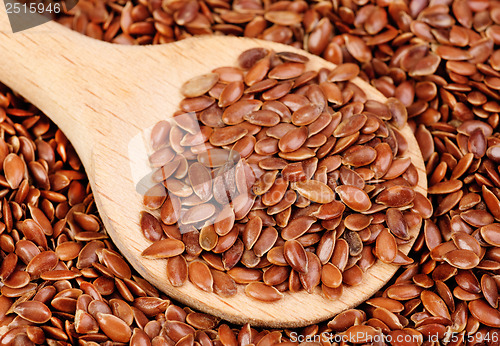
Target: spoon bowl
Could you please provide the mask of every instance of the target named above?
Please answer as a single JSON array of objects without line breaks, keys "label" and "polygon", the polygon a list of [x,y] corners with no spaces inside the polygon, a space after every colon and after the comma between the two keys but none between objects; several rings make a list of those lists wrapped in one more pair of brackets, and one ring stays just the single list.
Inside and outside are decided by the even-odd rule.
[{"label": "spoon bowl", "polygon": [[[139,215],[143,208],[142,197],[137,191],[137,185],[147,164],[148,131],[154,124],[171,116],[182,98],[179,91],[182,84],[195,76],[207,73],[217,67],[234,65],[240,53],[250,48],[257,47],[300,53],[310,58],[307,69],[331,68],[336,66],[318,57],[285,45],[252,39],[214,36],[192,38],[162,46],[119,46],[90,39],[52,22],[14,35],[9,28],[6,14],[2,11],[0,19],[0,81],[15,90],[28,99],[55,122],[73,144],[87,172],[101,217],[108,234],[121,252],[138,273],[169,296],[196,309],[218,316],[234,323],[250,323],[255,326],[280,327],[299,327],[319,322],[361,303],[378,291],[393,275],[398,267],[378,262],[365,273],[362,285],[344,288],[342,297],[334,301],[326,299],[319,291],[309,295],[305,291],[284,294],[284,298],[274,303],[266,303],[253,300],[244,293],[244,287],[239,287],[236,296],[226,298],[199,290],[188,282],[180,287],[172,287],[166,278],[165,260],[148,260],[140,255],[151,243],[143,237],[139,224]],[[411,129],[407,124],[401,131],[410,146],[406,154],[418,170],[419,182],[416,190],[426,195],[426,177],[424,163]],[[385,96],[357,77],[354,81],[370,99],[386,102]],[[414,227],[411,231],[412,241],[400,247],[401,252],[408,253],[421,227]]]}]

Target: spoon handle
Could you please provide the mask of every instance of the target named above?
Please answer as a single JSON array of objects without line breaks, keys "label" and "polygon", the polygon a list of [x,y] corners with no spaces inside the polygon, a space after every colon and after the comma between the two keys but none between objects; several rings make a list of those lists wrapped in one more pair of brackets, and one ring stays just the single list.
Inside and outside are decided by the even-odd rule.
[{"label": "spoon handle", "polygon": [[94,121],[98,119],[97,115],[99,102],[92,99],[92,92],[94,81],[102,79],[101,75],[104,71],[94,66],[101,62],[106,56],[99,46],[103,44],[78,34],[54,22],[49,22],[22,32],[12,33],[4,5],[0,4],[0,70],[0,81],[22,95],[44,112],[57,124],[72,141],[84,162],[88,162],[89,150],[81,150],[95,139],[95,132],[90,130]]},{"label": "spoon handle", "polygon": [[[2,4],[4,0],[0,0],[0,76],[0,81],[25,97],[53,120],[71,141],[85,166],[89,171],[93,145],[104,140],[110,132],[129,139],[161,118],[172,113],[179,100],[179,86],[192,75],[200,74],[213,68],[216,57],[207,60],[207,52],[214,48],[212,40],[202,39],[193,39],[187,42],[156,46],[123,46],[95,40],[68,29],[55,22],[49,22],[21,32],[12,33],[7,15]],[[224,54],[224,49],[232,43],[214,41],[219,54]]]}]

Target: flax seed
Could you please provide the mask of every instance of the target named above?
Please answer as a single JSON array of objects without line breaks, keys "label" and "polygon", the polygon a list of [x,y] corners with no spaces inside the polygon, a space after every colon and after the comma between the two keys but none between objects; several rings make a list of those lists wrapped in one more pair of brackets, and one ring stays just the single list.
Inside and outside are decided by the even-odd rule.
[{"label": "flax seed", "polygon": [[[217,32],[266,38],[302,47],[342,66],[352,63],[357,75],[372,81],[384,91],[394,92],[407,108],[410,124],[427,128],[425,145],[419,140],[429,172],[434,172],[438,162],[446,162],[447,168],[441,181],[431,186],[430,203],[437,212],[430,221],[425,221],[424,234],[416,243],[412,257],[421,264],[407,267],[397,280],[403,280],[408,273],[444,274],[443,257],[430,258],[427,251],[450,239],[455,229],[468,230],[480,245],[485,258],[470,271],[493,274],[487,265],[497,262],[495,223],[473,227],[458,215],[468,210],[485,210],[496,218],[494,207],[499,196],[495,170],[500,156],[496,154],[498,115],[494,104],[498,96],[498,55],[496,51],[499,12],[493,2],[455,0],[447,6],[422,2],[379,4],[333,5],[327,2],[303,3],[274,3],[267,6],[251,1],[229,3],[219,2],[170,2],[161,6],[153,2],[147,6],[133,2],[105,5],[101,2],[81,1],[74,10],[62,15],[58,20],[65,25],[88,35],[116,43],[164,43],[194,35]],[[44,248],[53,250],[67,239],[81,243],[82,249],[75,262],[90,276],[84,280],[104,274],[88,266],[99,261],[95,252],[102,242],[80,235],[76,241],[67,225],[54,227],[54,235],[49,235],[45,226],[39,224],[48,241],[46,247],[40,237],[16,232],[15,217],[21,215],[10,201],[18,203],[24,211],[26,205],[37,205],[54,225],[69,208],[64,208],[66,180],[57,173],[60,163],[78,171],[80,164],[68,142],[43,115],[35,111],[15,94],[5,89],[0,95],[3,136],[0,162],[9,154],[21,155],[28,168],[20,182],[17,196],[7,197],[3,203],[5,229],[0,236],[2,250],[9,254],[20,244],[19,261],[25,265]],[[332,321],[303,329],[306,335],[320,335],[322,328],[329,327],[337,332],[349,330],[349,338],[359,331],[374,332],[365,326],[379,327],[394,338],[397,333],[419,336],[424,343],[422,334],[444,336],[447,327],[461,335],[474,335],[477,343],[485,342],[481,338],[498,325],[495,310],[482,294],[466,296],[475,300],[465,303],[452,296],[454,278],[436,282],[436,291],[449,309],[452,321],[424,313],[418,288],[389,287],[387,296],[405,298],[405,309],[397,318],[406,327],[402,330],[385,330],[401,326],[382,310],[350,310]],[[155,344],[170,340],[204,344],[221,335],[220,341],[234,342],[237,331],[215,325],[205,332],[197,330],[201,325],[190,327],[187,323],[195,321],[180,307],[171,305],[177,320],[166,318],[162,336],[152,332],[154,323],[145,328],[150,318],[134,307],[134,324],[129,328],[135,338]],[[221,81],[209,91],[210,98],[203,97],[182,103],[186,110],[200,111],[204,126],[223,127],[222,114],[212,108],[226,84],[243,80],[243,74],[233,68],[213,71]],[[34,327],[15,327],[16,321],[2,339],[3,343],[51,343],[57,338],[72,343],[75,339],[73,327],[64,328],[56,316],[50,326]],[[109,339],[91,314],[87,320],[79,309],[74,319],[78,339],[84,342],[103,343]],[[269,52],[261,48],[240,57],[241,68],[248,69],[261,60],[248,82],[255,85],[271,70],[276,59],[264,59]],[[247,325],[240,332],[244,345],[278,339],[277,332],[256,330]],[[356,95],[353,89],[333,91],[331,95],[322,88],[335,111]],[[169,145],[171,132],[159,125],[152,144],[154,151]],[[317,77],[326,82],[330,71],[310,72],[297,77],[295,87],[299,88]],[[471,140],[471,151],[468,141],[478,127],[487,140],[486,154],[477,149],[477,139]],[[455,201],[462,189],[461,200],[450,207],[438,208],[445,197],[454,194]],[[327,156],[336,144],[328,140],[316,153],[317,158]],[[277,53],[283,62],[306,63],[302,59]],[[29,175],[28,196],[23,206],[21,186]],[[335,223],[328,217],[339,213],[321,208],[324,222]],[[1,325],[7,325],[13,316],[0,314]],[[60,261],[68,262],[74,254],[61,257],[59,251],[55,251]],[[322,288],[336,299],[339,289]],[[280,119],[292,121],[287,109],[280,114]],[[324,115],[308,126],[309,134],[322,130],[311,130]],[[174,227],[181,214],[170,218],[169,227]],[[2,306],[13,303],[5,295],[0,300]],[[412,203],[421,215],[423,210],[416,207],[419,198],[417,193]],[[289,330],[281,334],[281,341],[289,341]],[[345,240],[339,237],[334,249],[341,248]],[[381,179],[388,170],[380,169],[375,178]],[[278,89],[265,97],[278,97],[282,91]],[[465,213],[465,219],[477,226],[478,222]],[[35,252],[22,245],[29,241],[35,247]],[[254,126],[246,135],[255,136],[258,131]],[[404,99],[398,93],[400,88],[407,89]],[[31,282],[25,292],[35,292]],[[209,109],[215,115],[208,124]],[[364,111],[373,112],[367,101]],[[1,292],[18,295],[3,287]],[[41,138],[36,145],[29,138]],[[82,289],[90,290],[83,280]],[[90,321],[85,330],[82,321]],[[77,179],[86,185],[84,176]],[[463,183],[457,189],[455,180]],[[98,231],[92,228],[94,239]],[[290,84],[281,86],[286,91]]]}]

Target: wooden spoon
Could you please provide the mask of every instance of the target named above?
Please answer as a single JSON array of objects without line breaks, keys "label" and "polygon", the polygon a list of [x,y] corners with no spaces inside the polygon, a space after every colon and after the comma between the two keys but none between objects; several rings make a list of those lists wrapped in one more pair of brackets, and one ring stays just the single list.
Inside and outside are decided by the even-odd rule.
[{"label": "wooden spoon", "polygon": [[[143,198],[136,192],[137,172],[131,172],[131,158],[142,157],[143,166],[147,166],[147,159],[135,141],[157,122],[172,115],[181,99],[179,88],[186,81],[195,76],[209,72],[216,67],[234,65],[239,54],[247,49],[258,46],[280,51],[300,52],[310,58],[307,69],[333,68],[334,65],[314,56],[285,45],[251,39],[214,36],[193,38],[162,46],[119,46],[91,39],[51,22],[24,32],[12,34],[5,14],[2,10],[0,25],[0,81],[21,94],[51,118],[69,138],[79,155],[88,175],[99,211],[107,231],[118,248],[140,275],[173,298],[192,307],[236,323],[250,323],[255,326],[278,327],[299,327],[322,321],[363,302],[381,288],[395,273],[397,266],[384,264],[379,261],[365,273],[363,284],[345,288],[342,297],[335,301],[327,300],[318,289],[313,295],[303,292],[287,294],[277,303],[262,303],[245,296],[244,287],[239,287],[237,296],[224,298],[212,293],[206,293],[187,283],[181,287],[171,287],[166,278],[165,260],[145,260],[140,253],[151,243],[142,236],[138,222]],[[411,129],[407,125],[402,132],[409,144],[408,155],[418,170],[419,180],[417,190],[425,195],[427,184],[424,163]],[[383,95],[359,78],[354,81],[372,99],[385,102]],[[407,254],[412,245],[412,241],[400,248]],[[420,227],[411,230],[414,241]]]}]

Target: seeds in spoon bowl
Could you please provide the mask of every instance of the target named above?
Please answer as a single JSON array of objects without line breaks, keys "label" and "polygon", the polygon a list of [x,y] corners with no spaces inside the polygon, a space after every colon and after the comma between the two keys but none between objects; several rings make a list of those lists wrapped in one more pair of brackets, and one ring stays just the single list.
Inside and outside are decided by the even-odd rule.
[{"label": "seeds in spoon bowl", "polygon": [[[436,47],[450,47],[449,44],[462,48],[462,52],[467,52],[469,45],[476,46],[477,40],[485,35],[488,37],[495,37],[491,34],[498,33],[498,16],[500,12],[498,9],[498,5],[493,2],[481,1],[471,1],[469,2],[458,0],[451,3],[449,7],[443,11],[442,5],[437,2],[432,2],[427,6],[422,6],[418,1],[411,5],[411,17],[405,16],[394,19],[396,25],[396,29],[393,27],[391,15],[395,11],[390,11],[387,15],[390,24],[385,23],[387,26],[379,35],[371,36],[372,30],[368,28],[368,22],[372,21],[382,22],[381,17],[373,15],[373,13],[381,10],[386,10],[390,9],[392,5],[387,7],[381,3],[375,6],[371,1],[364,4],[359,3],[356,8],[351,10],[351,5],[347,11],[349,15],[344,17],[340,23],[356,31],[356,35],[360,35],[367,43],[372,55],[376,58],[369,63],[363,64],[363,68],[367,73],[375,85],[378,77],[381,80],[389,78],[390,84],[394,81],[392,88],[396,87],[396,95],[403,95],[403,89],[405,95],[411,94],[411,101],[405,105],[410,107],[414,111],[413,118],[417,123],[424,122],[428,128],[432,133],[432,137],[425,143],[425,147],[432,147],[431,152],[434,152],[433,158],[429,163],[429,169],[431,173],[434,169],[436,163],[445,161],[449,162],[450,155],[448,151],[449,146],[445,151],[440,145],[442,139],[443,141],[445,136],[451,137],[456,135],[454,128],[459,125],[456,121],[464,114],[471,116],[481,116],[483,122],[492,124],[496,121],[498,124],[498,113],[499,109],[493,107],[498,107],[497,98],[486,88],[478,88],[485,85],[481,82],[477,82],[478,77],[474,76],[468,81],[464,81],[462,76],[450,73],[446,73],[445,69],[438,69],[435,75],[426,76],[438,86],[438,95],[428,96],[424,98],[419,92],[419,83],[421,83],[421,79],[416,83],[417,88],[413,89],[412,85],[414,81],[409,78],[401,78],[401,73],[400,64],[395,62],[401,59],[402,54],[398,54],[404,50],[408,51],[413,46],[419,46],[427,48],[426,45],[421,45],[422,41],[418,39],[414,39],[414,35],[419,36],[429,33],[430,37],[431,46]],[[59,20],[69,26],[73,25],[73,29],[80,30],[87,35],[101,38],[104,31],[104,39],[110,41],[113,39],[117,43],[145,43],[150,43],[154,36],[144,31],[144,27],[153,27],[152,17],[154,13],[148,13],[144,5],[135,1],[124,4],[125,8],[122,6],[108,6],[101,0],[96,1],[80,1],[78,5],[83,11],[72,11],[65,16]],[[210,27],[209,20],[204,23],[200,21],[200,16],[193,16],[196,12],[191,11],[189,20],[193,19],[192,25],[186,21],[187,15],[182,19],[180,15],[176,15],[175,19],[180,18],[179,23],[185,22],[186,26],[184,27],[172,21],[170,12],[186,12],[183,7],[193,7],[193,2],[199,9],[199,13],[209,18],[214,15],[219,15],[206,10],[206,8],[201,5],[205,2],[199,2],[200,6],[196,5],[196,2],[190,1],[186,1],[179,5],[179,2],[169,2],[166,9],[154,11],[155,20],[154,25],[158,30],[154,38],[154,43],[163,43],[173,39],[181,39],[183,35],[187,35],[183,30],[192,30],[193,34],[197,30],[209,30],[226,32],[231,34],[235,32],[235,26],[239,25],[241,35],[244,29],[245,35],[252,32],[252,28],[260,27],[259,32],[262,32],[267,24],[267,28],[263,35],[268,38],[278,33],[282,33],[291,32],[292,27],[284,27],[284,23],[279,25],[273,26],[273,22],[264,23],[264,28],[262,28],[264,19],[254,13],[237,12],[240,10],[239,6],[244,6],[243,3],[239,3],[235,2],[232,8],[224,11],[220,16],[223,20],[223,24],[218,21],[214,21]],[[443,282],[438,280],[435,282],[435,286],[428,289],[435,291],[441,295],[446,302],[452,314],[453,324],[451,331],[459,333],[452,336],[458,335],[458,343],[462,342],[465,343],[465,338],[474,337],[477,343],[486,342],[488,337],[497,338],[497,330],[486,326],[491,324],[492,316],[497,316],[494,310],[485,303],[481,305],[482,299],[475,303],[461,301],[456,297],[454,297],[452,292],[456,281],[452,278]],[[220,333],[227,340],[228,335],[234,334],[238,336],[242,335],[243,344],[250,344],[259,342],[264,334],[269,333],[269,330],[253,329],[247,324],[240,328],[231,330],[231,328],[218,328],[220,324],[216,320],[211,327],[197,323],[194,323],[195,319],[199,314],[189,311],[187,316],[183,306],[177,306],[172,302],[169,307],[168,314],[165,311],[155,316],[148,315],[148,319],[138,318],[134,324],[128,323],[133,331],[132,341],[138,342],[140,340],[146,343],[148,340],[153,339],[153,343],[158,342],[165,342],[165,338],[161,335],[154,336],[151,332],[153,326],[157,325],[158,321],[163,325],[165,316],[168,316],[170,321],[174,315],[182,322],[188,323],[196,327],[196,341],[202,342],[210,342],[210,339],[221,339],[218,334]],[[321,49],[317,50],[317,44],[312,45],[313,37],[318,37],[317,33],[321,32],[324,39],[316,40],[320,45],[324,42],[323,48],[328,44],[328,47],[325,51],[324,56],[334,60],[336,57],[338,63],[342,61],[342,54],[346,60],[346,54],[345,50],[340,48],[339,42],[343,35],[337,29],[333,34],[338,34],[332,38],[330,45],[327,40],[332,35],[331,30],[323,30],[325,21],[321,20],[318,26],[318,17],[320,13],[324,14],[325,10],[330,11],[327,5],[332,6],[330,2],[318,1],[320,2],[308,2],[309,7],[303,21],[305,32],[312,33],[303,37],[300,35],[293,35],[293,45],[303,44],[303,40],[309,40],[308,45],[310,50],[316,49],[316,54],[322,53]],[[438,323],[433,325],[434,331],[439,330],[438,326],[441,324],[443,328],[448,327],[450,322],[443,319],[438,320],[433,316],[429,317],[428,313],[422,314],[423,309],[420,297],[416,297],[415,299],[404,301],[404,311],[403,304],[399,303],[402,307],[394,307],[393,305],[396,301],[392,300],[392,305],[387,303],[379,304],[379,306],[389,310],[393,313],[393,317],[396,317],[402,320],[408,320],[408,326],[404,322],[405,327],[404,329],[392,327],[388,328],[393,330],[384,329],[384,333],[388,333],[394,341],[395,337],[408,338],[413,336],[417,339],[421,339],[421,333],[416,331],[415,324],[424,326],[431,322]],[[495,159],[498,164],[500,161],[500,153],[494,156],[483,157],[481,168],[474,168],[466,174],[459,179],[461,180],[467,177],[468,182],[468,186],[463,188],[465,192],[463,200],[453,206],[449,206],[451,209],[445,217],[452,216],[458,212],[472,208],[479,208],[480,209],[484,207],[483,201],[481,197],[481,189],[476,186],[475,179],[470,179],[471,176],[482,177],[492,180],[497,189],[500,185],[494,180],[495,172],[497,168],[496,166],[492,172],[491,170],[485,171],[482,166],[488,167],[487,162]],[[122,299],[138,299],[145,294],[152,295],[154,291],[138,289],[138,285],[134,286],[135,281],[126,283],[130,287],[135,288],[133,297],[122,285],[117,284],[118,290],[114,288],[112,282],[115,281],[111,278],[103,277],[103,274],[94,272],[89,268],[84,269],[86,276],[84,285],[80,280],[77,284],[76,280],[70,280],[74,288],[84,288],[85,292],[89,292],[87,287],[93,286],[92,281],[102,294],[104,299],[108,299],[109,294],[117,295]],[[22,111],[29,114],[32,110],[26,111],[14,108],[19,107],[19,103],[11,100],[11,104],[7,110],[8,114],[14,115],[6,120],[2,125],[6,130],[4,140],[10,144],[9,139],[14,137],[13,133],[15,132],[11,125],[15,123],[15,128],[22,144],[23,140],[29,140],[25,137],[25,131],[21,125],[21,121],[33,138],[37,138],[40,134],[40,129],[46,128],[47,121],[43,117],[39,120],[34,118],[38,117],[37,113],[26,121],[24,117],[19,117]],[[27,339],[22,340],[22,337],[28,335],[30,340],[37,344],[43,344],[45,339],[44,330],[47,335],[47,343],[60,343],[60,340],[53,340],[56,336],[62,339],[67,337],[70,338],[75,337],[71,327],[63,331],[63,328],[54,328],[52,324],[45,329],[38,328],[37,326],[17,327],[15,322],[8,326],[10,330],[2,341],[8,342],[9,335],[13,339],[18,336],[17,342],[25,341],[28,343]],[[379,321],[387,321],[380,313],[375,314],[374,310],[367,309],[367,305],[362,305],[355,310],[349,310],[345,313],[341,314],[330,323],[328,325],[329,328],[337,332],[345,330],[354,325],[366,323],[371,324],[379,323],[383,328],[388,325],[387,322],[381,325]],[[100,332],[98,326],[94,326],[94,329],[83,329],[81,321],[89,321],[81,318],[84,311],[81,304],[76,314],[75,318],[76,332],[79,333],[78,339],[84,342],[88,342],[105,343],[104,333]],[[408,267],[409,271],[414,275],[419,272],[425,272],[429,277],[434,276],[433,272],[440,267],[440,263],[435,263],[428,255],[427,247],[424,245],[422,249],[415,249],[416,252],[411,256],[416,259],[422,254],[422,264],[417,268],[413,266]],[[312,325],[305,329],[301,330],[285,330],[281,341],[288,341],[296,335],[301,335],[320,338],[319,337],[323,335],[319,334],[326,328],[326,323],[318,325]],[[430,33],[431,27],[426,24],[422,23],[421,19],[427,17],[425,22],[431,24],[434,22],[438,23],[439,20],[450,16],[456,18],[456,23],[448,28],[436,30],[432,29]],[[485,61],[485,64],[478,64],[478,68],[482,68],[481,72],[485,73],[487,66],[491,71],[490,64],[496,71],[500,71],[500,52],[497,48],[494,53],[489,60]],[[6,240],[11,236],[16,239],[16,229],[11,230],[8,229],[2,233],[2,249],[8,253],[9,244],[14,244],[17,240]],[[59,135],[56,135],[57,148],[66,163],[66,153],[69,148],[67,141],[60,140],[60,131],[58,131]],[[475,90],[480,90],[481,95],[489,100],[486,104],[474,106],[471,100],[471,94],[478,92]],[[53,287],[51,282],[48,284],[44,281],[37,282],[40,292],[45,296],[47,291],[55,290],[55,287],[61,287],[57,282]],[[447,239],[450,229],[446,227],[446,223],[435,215],[434,222],[444,224],[438,229],[438,233]],[[495,247],[486,247],[488,254],[487,259],[483,260],[485,264],[493,258],[499,243],[496,241],[492,243]],[[304,14],[301,2],[291,2],[287,7],[290,9]],[[55,232],[51,243],[59,242],[63,242],[66,235],[64,231],[62,234]],[[48,307],[55,311],[55,315],[60,316],[59,306],[53,302],[51,304],[50,299],[46,301]],[[442,112],[440,123],[428,123],[431,114],[434,116]],[[3,106],[8,99],[12,100],[8,91],[3,90],[1,96]],[[2,322],[4,327],[13,318],[12,313],[5,316],[2,315]],[[0,298],[1,306],[7,310],[11,303],[4,297]],[[435,208],[441,204],[441,200],[439,195],[432,195]],[[273,10],[273,7],[283,8],[286,4],[277,2],[265,10],[268,11]],[[412,276],[408,276],[406,271],[396,280],[407,280],[412,281]],[[346,8],[341,6],[330,10],[335,14],[342,11],[346,12]],[[120,25],[120,16],[128,17],[123,20],[122,26],[127,34],[122,33],[119,29]],[[54,140],[53,133],[44,136],[44,141],[50,142]],[[171,325],[179,326],[183,324],[171,321],[167,323],[169,332],[172,328]],[[108,287],[111,281],[111,290],[104,291],[101,282],[106,282]],[[33,171],[33,177],[39,188],[43,185],[38,182],[38,177]],[[398,47],[398,53],[387,48],[393,45],[392,40],[394,40],[394,46]],[[438,81],[444,81],[443,77],[445,77],[448,85],[443,88],[443,84],[439,84]],[[247,6],[253,6],[257,2],[248,1],[244,3]],[[450,113],[448,118],[444,109],[450,105]],[[481,278],[478,272],[484,271],[484,269],[475,268],[478,278]],[[366,20],[366,12],[373,12],[370,16],[371,20]],[[240,20],[244,16],[256,19],[250,22],[246,19]],[[490,275],[496,279],[498,279],[493,271],[495,269],[490,269]],[[189,341],[193,334],[188,334],[183,341]],[[449,58],[440,52],[436,51],[444,60]],[[461,82],[466,84],[453,84],[459,78],[463,80]],[[28,197],[25,202],[33,203],[33,197]],[[149,318],[152,322],[146,329],[144,327]],[[351,13],[358,18],[352,24]],[[65,315],[70,323],[71,326],[73,320],[69,315]],[[208,29],[200,29],[200,23],[205,24]],[[436,41],[436,37],[440,40],[444,39],[443,33],[446,33],[446,41]],[[140,281],[137,277],[137,282],[141,283],[141,287],[146,287],[143,283],[144,280]],[[404,53],[403,55],[407,55],[411,60],[415,54],[408,54]],[[87,314],[91,322],[96,323],[91,315]],[[485,26],[489,26],[486,30],[477,33],[478,29],[482,30]],[[476,22],[472,27],[472,19],[477,16]],[[67,161],[77,162],[76,156],[71,159]],[[51,221],[54,223],[61,220],[57,217]],[[449,173],[453,169],[453,165],[448,165]],[[47,204],[40,199],[40,205],[46,206]],[[413,107],[413,98],[415,93],[417,94],[415,100],[415,104]],[[332,16],[328,13],[329,17],[332,21],[337,18]],[[78,174],[84,177],[85,175],[83,171],[79,171]],[[414,68],[415,64],[408,64],[408,68]],[[9,201],[12,207],[16,206],[14,201]],[[498,139],[498,126],[495,131],[495,135]],[[91,20],[89,21],[88,13],[91,9]],[[109,20],[102,21],[103,16],[107,16]],[[171,38],[174,32],[174,28],[177,36],[175,38]],[[456,101],[452,101],[456,96],[459,101],[455,106]],[[140,316],[136,309],[134,309],[134,315]],[[370,70],[372,73],[375,68],[375,76],[369,74]],[[30,192],[29,196],[35,196],[35,200],[37,195]],[[496,192],[495,188],[488,187],[491,191]],[[446,134],[439,130],[446,128]],[[434,151],[434,146],[435,142],[438,150]],[[407,25],[413,20],[410,33],[410,25]],[[96,275],[101,275],[98,279],[94,279]],[[91,298],[87,294],[82,298]],[[434,10],[438,15],[432,16]],[[108,247],[112,242],[106,241]],[[485,6],[489,6],[488,10],[484,10]],[[424,11],[432,15],[424,15]],[[385,59],[377,59],[382,55]],[[426,113],[422,107],[428,108]],[[83,239],[83,235],[79,235],[79,239]],[[469,194],[474,195],[466,198],[464,198]],[[100,234],[101,237],[105,238],[105,234]],[[365,29],[370,35],[365,35]],[[146,334],[143,329],[147,330],[149,334]],[[67,235],[72,239],[74,235]],[[491,242],[491,238],[487,237],[488,241]],[[88,243],[90,240],[81,240]],[[149,15],[151,18],[143,19]],[[35,127],[31,125],[38,122]],[[374,6],[378,11],[373,11]],[[451,139],[455,143],[455,137]],[[270,340],[267,336],[264,340]],[[420,108],[421,112],[415,111]],[[420,4],[418,7],[413,4]],[[364,30],[358,30],[364,27],[365,26]],[[488,73],[495,73],[493,70]],[[371,304],[372,299],[367,303]],[[211,2],[206,2],[210,6]],[[269,19],[276,20],[268,16]],[[336,55],[337,50],[340,55]],[[86,201],[91,201],[89,197]],[[59,210],[64,209],[59,206]],[[72,264],[65,262],[69,266]],[[422,331],[422,326],[418,329]],[[29,159],[25,160],[28,164]],[[58,206],[55,202],[54,207]],[[70,243],[77,244],[75,241]],[[215,8],[217,12],[220,9]],[[480,29],[479,25],[484,27]],[[33,160],[31,164],[36,163]],[[484,243],[480,246],[486,246]],[[104,278],[109,280],[100,280]],[[131,301],[128,304],[133,305]],[[269,334],[274,334],[277,332],[273,332]],[[403,20],[406,18],[410,21]],[[214,8],[210,8],[213,12]],[[449,14],[445,13],[449,10]],[[449,39],[447,35],[449,31]],[[473,39],[469,42],[469,38]],[[11,209],[7,207],[5,210]],[[491,224],[495,226],[499,224]],[[93,236],[97,236],[96,232]],[[86,304],[84,308],[86,312]],[[176,316],[173,312],[177,312]],[[342,325],[338,324],[342,321]],[[398,5],[403,4],[398,2]],[[449,80],[448,76],[452,77]],[[448,290],[447,286],[451,287]],[[381,298],[373,298],[376,299],[383,299]],[[424,340],[424,343],[429,342]],[[282,37],[286,35],[279,35]],[[421,283],[415,279],[419,284]],[[383,298],[388,300],[390,298]],[[327,20],[326,23],[330,24]],[[58,156],[55,157],[59,160]],[[23,204],[20,205],[24,208]],[[461,26],[462,22],[464,26]],[[482,52],[480,55],[484,55]],[[463,90],[468,88],[469,90]],[[469,91],[471,89],[475,91]],[[51,127],[51,133],[53,128]],[[429,131],[429,137],[431,134]],[[37,293],[37,299],[39,298]],[[477,165],[473,164],[474,167]],[[131,11],[133,15],[131,16]],[[293,334],[295,332],[298,334]],[[89,239],[90,237],[85,238]]]},{"label": "seeds in spoon bowl", "polygon": [[[351,80],[360,72],[351,64],[340,65],[333,72],[323,70],[310,76],[306,56],[289,63],[286,53],[267,51],[256,59],[254,49],[241,53],[239,60],[245,62],[243,67],[218,68],[209,73],[186,82],[180,90],[185,97],[181,103],[182,110],[175,113],[172,121],[161,121],[152,130],[153,158],[162,158],[163,153],[176,153],[165,158],[161,168],[154,159],[154,169],[169,171],[169,176],[161,181],[169,195],[159,210],[161,223],[165,220],[181,234],[179,239],[167,239],[173,237],[169,233],[154,241],[144,252],[150,258],[161,258],[172,253],[158,244],[185,244],[185,251],[177,245],[175,254],[188,262],[187,270],[206,265],[213,280],[203,280],[203,286],[195,275],[187,275],[190,281],[203,290],[229,296],[236,294],[235,281],[249,285],[245,291],[250,297],[262,301],[280,300],[283,295],[272,293],[304,289],[311,293],[323,286],[324,290],[362,283],[363,273],[379,259],[384,263],[398,262],[398,245],[406,244],[427,213],[419,213],[419,206],[412,210],[416,184],[415,169],[409,158],[403,158],[398,153],[406,144],[389,121],[398,112],[396,124],[399,128],[406,118],[399,116],[403,107],[396,98],[390,100],[390,107],[372,100],[368,109],[386,109],[375,114],[366,109],[367,97]],[[240,73],[244,81],[226,81],[218,72],[231,70]],[[143,232],[151,240],[151,221],[143,225]],[[216,79],[217,83],[201,95],[198,91]],[[242,279],[239,274],[246,270],[256,271],[247,279]],[[170,165],[175,159],[187,163],[183,167]],[[331,97],[330,90],[340,90],[341,97]],[[166,128],[170,129],[170,136],[164,134]],[[174,262],[169,259],[170,273]],[[178,215],[174,221],[169,215]]]}]

